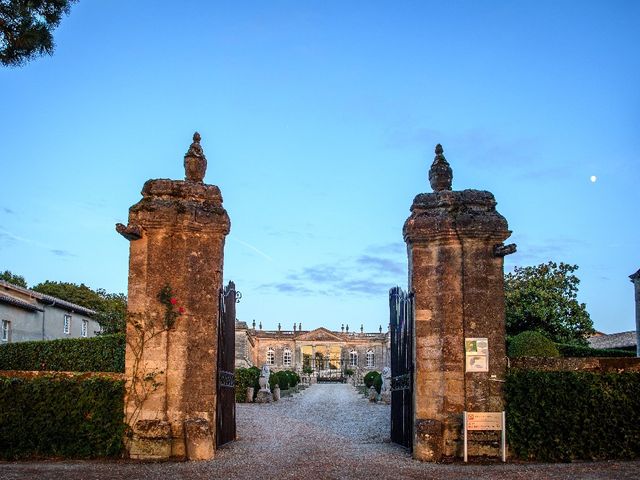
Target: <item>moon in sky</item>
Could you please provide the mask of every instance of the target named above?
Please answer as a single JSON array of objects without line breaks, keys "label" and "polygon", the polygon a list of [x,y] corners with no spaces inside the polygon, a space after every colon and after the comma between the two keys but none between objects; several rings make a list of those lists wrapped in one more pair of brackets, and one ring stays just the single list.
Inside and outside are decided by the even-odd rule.
[{"label": "moon in sky", "polygon": [[597,176],[593,175],[590,177],[590,181],[593,183],[595,183],[597,180]]}]

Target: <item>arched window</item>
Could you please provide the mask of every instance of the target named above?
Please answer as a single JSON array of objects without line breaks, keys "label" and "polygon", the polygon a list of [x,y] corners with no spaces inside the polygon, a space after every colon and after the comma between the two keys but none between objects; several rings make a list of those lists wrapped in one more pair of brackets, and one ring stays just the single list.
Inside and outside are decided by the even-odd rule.
[{"label": "arched window", "polygon": [[283,353],[283,365],[287,367],[290,367],[292,363],[292,354],[290,349],[286,348]]},{"label": "arched window", "polygon": [[354,350],[352,350],[349,355],[349,365],[352,366],[357,366],[358,362],[358,355],[356,351]]},{"label": "arched window", "polygon": [[274,365],[275,363],[275,353],[273,349],[272,347],[268,348],[266,355],[266,363],[269,365]]},{"label": "arched window", "polygon": [[369,368],[373,368],[374,366],[375,360],[374,351],[371,349],[370,348],[367,352],[366,357],[366,366]]}]

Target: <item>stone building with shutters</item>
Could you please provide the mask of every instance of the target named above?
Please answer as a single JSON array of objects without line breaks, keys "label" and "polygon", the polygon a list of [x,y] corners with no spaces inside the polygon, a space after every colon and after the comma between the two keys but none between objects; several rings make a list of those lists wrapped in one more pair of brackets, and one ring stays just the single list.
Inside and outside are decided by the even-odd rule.
[{"label": "stone building with shutters", "polygon": [[345,370],[351,370],[357,378],[371,371],[380,371],[390,363],[390,335],[381,328],[375,333],[364,332],[362,326],[359,332],[350,332],[348,326],[340,331],[332,331],[323,327],[312,330],[302,330],[301,325],[294,325],[294,330],[262,330],[261,325],[256,329],[255,322],[250,328],[245,322],[237,321],[235,330],[236,360],[236,368],[243,367],[269,365],[272,371],[291,370],[301,373],[305,370],[312,371],[312,376],[323,377],[338,377],[343,375]]},{"label": "stone building with shutters", "polygon": [[38,340],[48,340],[68,338],[94,337],[100,330],[100,324],[95,320],[96,312],[92,310],[70,302],[25,288],[0,280],[0,346],[9,343]]}]

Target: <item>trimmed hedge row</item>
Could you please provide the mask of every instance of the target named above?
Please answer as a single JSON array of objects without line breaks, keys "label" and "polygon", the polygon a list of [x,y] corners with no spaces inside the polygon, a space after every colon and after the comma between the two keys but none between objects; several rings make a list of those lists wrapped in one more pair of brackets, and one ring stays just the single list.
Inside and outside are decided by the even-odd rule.
[{"label": "trimmed hedge row", "polygon": [[123,453],[123,410],[124,381],[98,377],[86,378],[57,378],[46,376],[32,379],[0,377],[0,431],[0,458],[8,460],[38,457],[90,458],[119,456]]},{"label": "trimmed hedge row", "polygon": [[511,372],[508,376],[505,387],[508,437],[511,451],[516,456],[526,460],[561,461],[640,458],[640,373],[546,372],[523,370]]},{"label": "trimmed hedge row", "polygon": [[608,357],[635,357],[637,352],[633,351],[620,349],[598,349],[582,345],[554,343],[541,333],[536,331],[526,331],[514,336],[506,338],[506,344],[508,356],[512,358],[524,356],[558,357],[558,352],[560,356],[567,358]]},{"label": "trimmed hedge row", "polygon": [[270,386],[271,389],[275,388],[275,384],[279,386],[281,390],[287,390],[291,387],[295,387],[299,383],[300,379],[298,374],[290,370],[285,370],[271,373],[269,380]]},{"label": "trimmed hedge row", "polygon": [[597,349],[589,347],[569,344],[555,344],[563,357],[636,357],[636,352],[618,349]]},{"label": "trimmed hedge row", "polygon": [[[259,389],[259,379],[261,372],[260,368],[254,367],[248,368],[237,368],[235,371],[235,392],[236,402],[242,403],[246,401],[246,390],[249,386],[254,388],[254,399],[257,394]],[[282,390],[287,390],[292,387],[294,387],[299,383],[300,379],[298,374],[290,370],[285,370],[271,373],[269,379],[270,388],[273,389],[277,383]]]},{"label": "trimmed hedge row", "polygon": [[32,341],[7,344],[0,346],[0,370],[28,370],[32,371],[41,370],[51,371],[100,372],[124,372],[125,334],[114,334],[87,338],[62,339],[42,341]]}]

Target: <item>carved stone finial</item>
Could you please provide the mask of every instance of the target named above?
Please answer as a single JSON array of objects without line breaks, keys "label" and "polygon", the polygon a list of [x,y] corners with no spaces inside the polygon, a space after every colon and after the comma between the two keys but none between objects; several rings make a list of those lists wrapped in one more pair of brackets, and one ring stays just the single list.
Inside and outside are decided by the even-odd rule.
[{"label": "carved stone finial", "polygon": [[185,180],[195,182],[202,183],[206,172],[207,165],[207,161],[202,148],[200,144],[201,136],[198,132],[195,132],[193,136],[193,141],[184,157],[185,176]]},{"label": "carved stone finial", "polygon": [[452,182],[453,174],[450,166],[443,154],[443,148],[440,144],[436,144],[435,151],[436,155],[429,171],[429,181],[432,188],[435,192],[452,189]]},{"label": "carved stone finial", "polygon": [[121,223],[116,223],[116,231],[128,240],[131,241],[139,240],[142,236],[142,228],[138,225],[125,225]]}]

